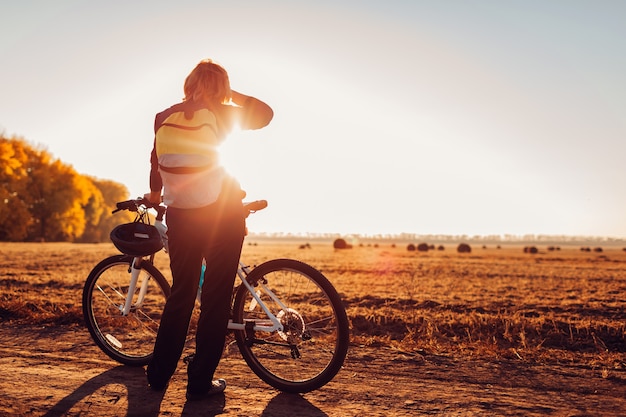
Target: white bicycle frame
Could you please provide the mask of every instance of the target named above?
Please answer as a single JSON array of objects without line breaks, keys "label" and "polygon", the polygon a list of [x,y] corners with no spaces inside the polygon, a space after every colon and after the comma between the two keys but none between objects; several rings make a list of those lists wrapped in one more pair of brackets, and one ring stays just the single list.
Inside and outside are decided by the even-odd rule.
[{"label": "white bicycle frame", "polygon": [[[272,291],[263,283],[258,284],[259,290],[255,291],[254,287],[245,279],[250,268],[241,262],[236,273],[253,298],[249,307],[249,311],[255,309],[258,305],[269,318],[265,321],[256,322],[252,329],[255,331],[272,332],[277,331],[282,332],[284,329],[280,321],[269,309],[260,297],[261,290],[265,293],[280,307],[283,312],[289,310]],[[145,274],[141,281],[139,292],[136,302],[133,304],[133,297],[135,293],[139,279],[141,268],[141,262],[145,261],[140,257],[135,257],[132,262],[130,282],[124,305],[119,307],[123,316],[128,315],[132,308],[141,306],[147,291],[150,278],[150,274]],[[246,330],[246,323],[235,323],[231,320],[228,321],[228,329],[235,330]]]},{"label": "white bicycle frame", "polygon": [[[245,279],[249,271],[249,267],[241,262],[240,261],[237,274],[241,281],[253,298],[248,308],[250,312],[255,309],[258,304],[268,317],[271,325],[255,321],[255,325],[253,326],[253,330],[258,331],[272,332],[277,331],[282,332],[284,329],[280,321],[269,309],[260,297],[261,290],[255,291],[254,287]],[[263,283],[258,283],[258,286],[280,307],[282,311],[287,311],[287,308],[273,292]],[[243,323],[235,323],[231,320],[228,321],[228,329],[237,330],[245,330],[247,324]]]},{"label": "white bicycle frame", "polygon": [[[250,312],[258,306],[262,309],[267,316],[269,320],[256,321],[252,328],[254,331],[271,332],[277,331],[282,332],[284,328],[280,321],[269,309],[260,297],[261,291],[268,295],[284,312],[289,310],[272,291],[262,282],[258,283],[259,290],[255,290],[254,286],[247,281],[246,277],[250,271],[249,267],[240,261],[238,266],[237,275],[241,281],[253,298],[248,308]],[[119,307],[123,316],[128,315],[133,307],[140,307],[146,295],[150,278],[150,274],[145,274],[141,281],[139,292],[136,302],[133,305],[133,299],[137,286],[141,269],[141,263],[146,261],[141,257],[134,257],[131,267],[131,276],[129,286],[124,305]],[[228,323],[228,329],[235,330],[246,330],[246,323],[234,323],[231,318]],[[167,239],[164,235],[165,227],[157,227],[164,241]],[[167,253],[167,245],[165,247]]]}]

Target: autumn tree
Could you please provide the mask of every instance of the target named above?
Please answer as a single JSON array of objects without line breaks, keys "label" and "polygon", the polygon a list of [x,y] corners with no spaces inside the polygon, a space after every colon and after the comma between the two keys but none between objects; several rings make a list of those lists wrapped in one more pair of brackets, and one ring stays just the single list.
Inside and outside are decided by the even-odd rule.
[{"label": "autumn tree", "polygon": [[84,233],[80,240],[82,242],[102,242],[109,241],[109,232],[117,225],[123,223],[132,221],[133,215],[126,211],[120,212],[114,215],[111,212],[116,208],[114,203],[129,199],[129,193],[126,187],[121,184],[108,180],[100,180],[92,177],[91,180],[98,192],[93,194],[92,198],[85,208],[88,219]]},{"label": "autumn tree", "polygon": [[46,150],[30,150],[28,169],[28,201],[32,217],[34,221],[29,234],[31,239],[49,241],[62,241],[73,240],[84,232],[85,217],[81,206],[87,203],[87,195],[80,187],[80,178],[74,169],[58,160],[54,160]]},{"label": "autumn tree", "polygon": [[23,141],[16,140],[10,140],[0,136],[0,240],[5,241],[19,241],[24,240],[27,236],[29,227],[32,221],[27,205],[23,200],[26,190],[26,168],[27,156],[24,150]]},{"label": "autumn tree", "polygon": [[[0,137],[0,240],[17,241],[27,240],[48,241],[74,241],[93,242],[108,241],[108,234],[112,227],[111,212],[116,202],[128,198],[128,192],[125,186],[109,181],[99,180],[77,173],[72,166],[66,164],[55,158],[46,150],[32,146],[22,139]],[[122,216],[122,220],[128,221],[128,216]]]}]

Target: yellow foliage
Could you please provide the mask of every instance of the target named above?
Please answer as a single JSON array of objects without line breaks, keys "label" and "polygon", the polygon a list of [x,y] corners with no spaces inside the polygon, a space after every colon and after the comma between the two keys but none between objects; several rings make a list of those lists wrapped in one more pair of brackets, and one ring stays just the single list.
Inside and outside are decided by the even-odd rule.
[{"label": "yellow foliage", "polygon": [[23,160],[25,156],[24,154],[18,156],[19,147],[17,150],[9,141],[2,139],[0,141],[0,168],[1,166],[3,176],[14,176],[19,177],[27,174],[23,168]]},{"label": "yellow foliage", "polygon": [[[83,239],[94,242],[108,240],[108,230],[105,234],[101,229],[110,227],[110,209],[115,202],[127,198],[128,192],[123,185],[112,182],[100,181],[76,172],[73,167],[55,158],[45,149],[35,147],[22,139],[0,137],[0,240],[18,241],[23,240],[74,241]],[[87,230],[89,236],[83,236]]]}]

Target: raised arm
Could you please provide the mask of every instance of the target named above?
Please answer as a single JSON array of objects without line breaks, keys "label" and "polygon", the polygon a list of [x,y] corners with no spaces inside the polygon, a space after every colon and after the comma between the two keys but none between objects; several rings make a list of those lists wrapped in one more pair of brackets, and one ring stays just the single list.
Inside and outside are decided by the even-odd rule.
[{"label": "raised arm", "polygon": [[238,121],[241,129],[250,129],[250,130],[263,128],[269,124],[273,117],[273,111],[271,107],[262,101],[254,97],[243,94],[231,89],[232,93],[231,101],[237,106],[235,110],[239,119]]}]

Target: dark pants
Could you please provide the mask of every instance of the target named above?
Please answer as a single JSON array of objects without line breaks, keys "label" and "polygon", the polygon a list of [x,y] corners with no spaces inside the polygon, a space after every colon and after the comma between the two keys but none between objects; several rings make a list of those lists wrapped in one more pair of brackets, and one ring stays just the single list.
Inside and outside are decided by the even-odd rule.
[{"label": "dark pants", "polygon": [[202,259],[207,260],[201,299],[201,307],[196,336],[196,354],[188,369],[188,391],[201,394],[210,388],[212,379],[222,355],[230,312],[232,293],[245,232],[245,222],[240,193],[224,193],[218,202],[206,207],[197,209],[186,209],[168,208],[167,217],[170,263],[173,279],[172,290],[164,309],[154,349],[154,356],[147,369],[148,382],[154,386],[165,385],[175,371],[183,350],[199,284]]}]

